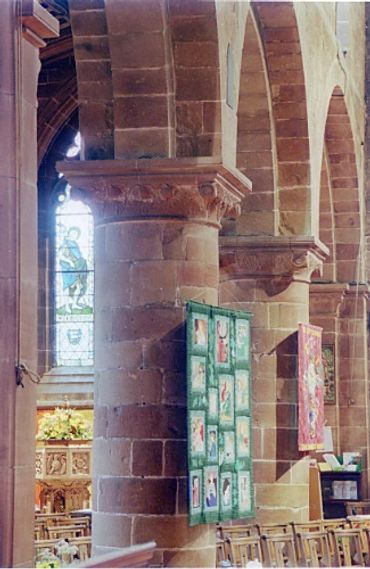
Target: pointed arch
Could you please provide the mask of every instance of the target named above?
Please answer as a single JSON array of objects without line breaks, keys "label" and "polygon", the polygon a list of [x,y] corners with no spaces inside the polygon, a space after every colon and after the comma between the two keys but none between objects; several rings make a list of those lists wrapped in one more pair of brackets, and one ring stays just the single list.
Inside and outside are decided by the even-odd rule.
[{"label": "pointed arch", "polygon": [[302,56],[297,22],[293,4],[290,0],[285,2],[252,2],[252,8],[257,20],[264,49],[272,97],[272,107],[276,132],[277,182],[279,206],[279,223],[278,230],[280,234],[310,234],[310,216],[311,208],[309,158],[309,146],[306,95]]},{"label": "pointed arch", "polygon": [[[361,276],[359,262],[361,235],[361,222],[357,167],[354,141],[352,129],[342,89],[338,85],[333,91],[329,104],[325,129],[325,145],[330,174],[330,181],[332,189],[332,196],[335,240],[336,248],[335,256],[336,262],[336,279],[340,282],[358,281]],[[320,203],[320,222],[321,218],[322,197]],[[320,232],[324,229],[320,226]]]},{"label": "pointed arch", "polygon": [[246,24],[242,58],[237,116],[237,149],[236,166],[251,179],[253,186],[253,192],[244,198],[242,205],[242,214],[235,222],[237,234],[247,235],[274,235],[276,231],[276,209],[274,155],[276,151],[274,143],[275,139],[274,130],[271,115],[271,98],[269,90],[267,73],[262,46],[253,12],[249,11]]},{"label": "pointed arch", "polygon": [[325,282],[336,282],[336,253],[335,230],[333,203],[333,191],[331,177],[329,158],[325,146],[323,150],[320,184],[320,200],[319,223],[319,239],[330,249],[329,257],[324,261],[322,275],[320,279]]}]

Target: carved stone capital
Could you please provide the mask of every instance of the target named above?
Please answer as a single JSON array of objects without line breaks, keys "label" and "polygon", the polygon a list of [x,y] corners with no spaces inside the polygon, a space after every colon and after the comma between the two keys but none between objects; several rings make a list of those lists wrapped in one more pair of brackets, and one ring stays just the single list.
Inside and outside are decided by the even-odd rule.
[{"label": "carved stone capital", "polygon": [[274,237],[228,236],[220,238],[220,256],[221,280],[225,281],[237,278],[274,279],[284,278],[286,280],[305,282],[310,282],[311,276],[315,271],[321,270],[323,261],[329,253],[328,248],[318,240],[313,237],[304,237],[296,236],[288,237],[282,236]]},{"label": "carved stone capital", "polygon": [[208,158],[193,159],[130,160],[81,161],[59,162],[57,166],[58,171],[63,173],[72,187],[72,195],[78,197],[90,205],[99,223],[127,219],[159,218],[192,219],[219,226],[222,218],[240,215],[240,201],[251,189],[251,182],[239,172],[231,172],[219,162]]}]

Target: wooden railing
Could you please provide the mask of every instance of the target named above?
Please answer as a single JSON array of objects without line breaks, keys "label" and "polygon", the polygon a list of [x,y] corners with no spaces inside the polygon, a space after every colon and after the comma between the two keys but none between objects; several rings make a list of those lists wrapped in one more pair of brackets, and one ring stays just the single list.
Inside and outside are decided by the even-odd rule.
[{"label": "wooden railing", "polygon": [[95,569],[102,568],[110,568],[141,567],[146,567],[152,558],[157,544],[154,541],[146,543],[132,546],[115,550],[109,553],[94,557],[80,564],[79,567]]}]

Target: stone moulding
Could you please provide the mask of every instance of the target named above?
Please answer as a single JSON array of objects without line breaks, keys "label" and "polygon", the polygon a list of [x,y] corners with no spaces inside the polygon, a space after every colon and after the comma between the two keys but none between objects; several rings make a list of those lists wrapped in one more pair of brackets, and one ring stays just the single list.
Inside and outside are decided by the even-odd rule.
[{"label": "stone moulding", "polygon": [[264,278],[281,277],[290,279],[295,281],[310,282],[312,274],[316,271],[321,272],[323,262],[329,253],[329,249],[319,240],[311,236],[278,237],[238,236],[220,237],[220,257],[221,281],[232,280],[236,278]]},{"label": "stone moulding", "polygon": [[22,0],[21,5],[21,10],[20,19],[22,26],[23,37],[35,47],[38,48],[45,47],[46,45],[42,38],[55,38],[59,36],[60,28],[58,20],[53,16],[35,0]]},{"label": "stone moulding", "polygon": [[240,202],[251,189],[251,181],[238,171],[231,171],[213,158],[199,158],[195,159],[123,160],[57,162],[57,170],[63,173],[73,189],[73,194],[88,203],[92,209],[99,223],[114,220],[153,218],[174,218],[201,221],[220,227],[222,217],[237,217],[240,213]]}]

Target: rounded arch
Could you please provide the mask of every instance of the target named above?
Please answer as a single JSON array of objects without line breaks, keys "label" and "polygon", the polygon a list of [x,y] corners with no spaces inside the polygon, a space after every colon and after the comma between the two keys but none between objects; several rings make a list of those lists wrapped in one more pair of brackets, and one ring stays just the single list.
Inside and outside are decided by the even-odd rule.
[{"label": "rounded arch", "polygon": [[258,23],[263,44],[272,96],[272,107],[276,133],[277,181],[279,215],[278,232],[284,235],[310,233],[311,204],[309,160],[309,147],[306,94],[301,47],[297,22],[293,4],[290,0],[285,2],[253,2],[252,7]]},{"label": "rounded arch", "polygon": [[[361,277],[360,257],[361,225],[360,206],[355,148],[352,129],[342,89],[336,85],[330,99],[325,127],[324,144],[323,169],[327,170],[331,197],[331,211],[330,218],[324,213],[327,206],[327,193],[325,185],[321,184],[320,200],[320,237],[330,247],[327,241],[330,230],[333,238],[331,259],[328,260],[335,263],[335,268],[332,272],[333,278],[339,282],[345,282],[358,281]],[[329,227],[328,222],[332,223],[333,229]]]},{"label": "rounded arch", "polygon": [[237,116],[237,130],[236,165],[252,182],[254,191],[243,199],[242,206],[242,215],[235,221],[236,233],[246,235],[274,235],[276,231],[276,214],[275,177],[274,158],[276,153],[274,128],[271,116],[271,97],[269,89],[267,71],[262,46],[253,12],[250,10],[247,17],[242,55]]}]

